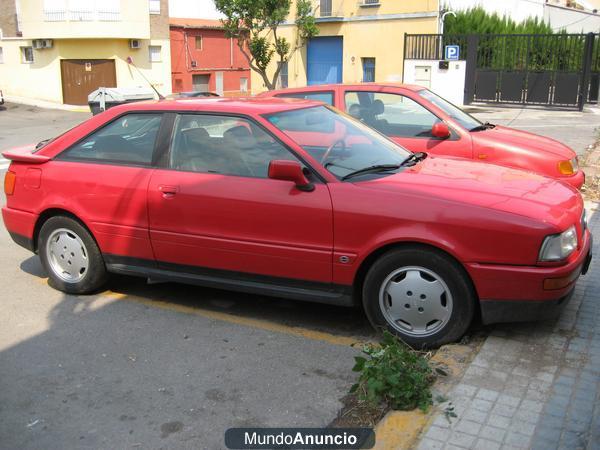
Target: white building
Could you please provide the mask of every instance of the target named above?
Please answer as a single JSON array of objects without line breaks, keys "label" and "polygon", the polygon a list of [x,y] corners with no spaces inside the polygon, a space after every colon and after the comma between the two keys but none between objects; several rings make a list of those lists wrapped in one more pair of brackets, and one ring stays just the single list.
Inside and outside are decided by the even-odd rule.
[{"label": "white building", "polygon": [[[578,0],[575,7],[566,5],[568,0],[447,0],[446,4],[449,9],[456,11],[480,6],[490,13],[497,13],[501,16],[505,15],[520,23],[529,17],[536,17],[548,23],[557,31],[563,29],[570,33],[577,33],[600,32],[600,0]],[[570,5],[575,2],[568,1]]]}]

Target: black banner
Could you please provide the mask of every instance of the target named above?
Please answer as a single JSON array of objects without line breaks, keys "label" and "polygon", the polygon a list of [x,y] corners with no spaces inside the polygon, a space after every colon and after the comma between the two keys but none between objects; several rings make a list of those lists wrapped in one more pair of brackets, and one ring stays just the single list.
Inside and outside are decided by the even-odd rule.
[{"label": "black banner", "polygon": [[375,443],[375,434],[372,428],[231,428],[225,432],[225,444],[228,449],[301,449],[312,450],[341,449],[371,449]]}]

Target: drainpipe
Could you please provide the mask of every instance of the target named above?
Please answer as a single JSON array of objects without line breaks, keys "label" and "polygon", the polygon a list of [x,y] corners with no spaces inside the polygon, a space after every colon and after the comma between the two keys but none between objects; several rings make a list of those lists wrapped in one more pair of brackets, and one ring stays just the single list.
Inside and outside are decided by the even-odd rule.
[{"label": "drainpipe", "polygon": [[233,68],[233,39],[234,38],[230,37],[230,67]]}]

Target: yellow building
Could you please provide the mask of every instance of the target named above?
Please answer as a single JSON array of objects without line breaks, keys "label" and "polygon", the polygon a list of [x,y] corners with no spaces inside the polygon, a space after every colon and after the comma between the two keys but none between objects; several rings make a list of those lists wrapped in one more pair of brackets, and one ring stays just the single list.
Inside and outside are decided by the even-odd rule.
[{"label": "yellow building", "polygon": [[87,94],[99,87],[149,87],[144,77],[162,94],[169,94],[171,90],[171,79],[168,13],[168,0],[0,0],[0,87],[8,100],[21,101],[42,101],[70,104],[87,104]]},{"label": "yellow building", "polygon": [[[438,32],[439,0],[313,0],[316,20],[319,31],[319,36],[309,41],[307,45],[294,52],[284,67],[278,84],[282,87],[293,87],[331,82],[394,81],[402,81],[404,41],[404,34],[425,34]],[[295,47],[297,35],[297,28],[294,23],[296,6],[293,0],[290,15],[287,22],[280,27],[279,34],[286,37]],[[259,74],[252,72],[252,82],[253,92],[257,93],[266,90]],[[274,71],[276,66],[274,61],[269,69]]]}]

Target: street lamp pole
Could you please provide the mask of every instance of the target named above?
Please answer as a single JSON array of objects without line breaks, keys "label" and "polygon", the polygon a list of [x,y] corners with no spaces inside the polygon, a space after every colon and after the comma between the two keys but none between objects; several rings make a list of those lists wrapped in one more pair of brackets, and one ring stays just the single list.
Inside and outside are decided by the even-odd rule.
[{"label": "street lamp pole", "polygon": [[440,22],[439,26],[440,30],[439,43],[439,53],[440,57],[444,55],[443,48],[443,41],[444,25],[444,21],[447,15],[451,15],[456,18],[456,13],[453,11],[449,10],[442,13],[440,17]]}]

